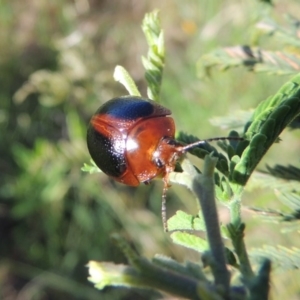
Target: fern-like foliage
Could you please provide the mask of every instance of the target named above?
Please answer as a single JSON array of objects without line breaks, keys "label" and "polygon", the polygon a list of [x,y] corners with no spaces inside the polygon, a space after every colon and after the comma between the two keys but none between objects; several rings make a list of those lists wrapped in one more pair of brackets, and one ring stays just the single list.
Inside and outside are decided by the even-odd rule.
[{"label": "fern-like foliage", "polygon": [[300,181],[300,168],[296,167],[292,165],[285,166],[276,164],[278,165],[273,166],[275,167],[271,167],[267,165],[266,167],[268,171],[271,175],[275,177],[280,178],[287,180],[291,180]]},{"label": "fern-like foliage", "polygon": [[280,25],[269,17],[267,20],[262,20],[256,24],[256,28],[261,35],[266,35],[270,36],[281,44],[285,46],[290,46],[298,48],[300,47],[300,42],[299,35],[300,29],[299,22],[299,18],[296,18],[291,15],[286,15],[286,19],[288,24],[285,26]]},{"label": "fern-like foliage", "polygon": [[145,77],[148,84],[147,94],[150,99],[157,101],[159,101],[159,98],[165,59],[164,36],[160,24],[160,20],[158,16],[158,10],[153,12],[145,15],[142,26],[142,29],[145,35],[149,48],[147,58],[143,56],[142,58],[142,62],[146,71],[145,73]]},{"label": "fern-like foliage", "polygon": [[275,177],[268,172],[264,171],[256,171],[253,175],[250,182],[249,183],[249,187],[252,188],[268,188],[274,190],[276,189],[285,192],[294,191],[292,190],[296,191],[300,189],[300,185],[298,181],[293,180],[289,180],[283,179],[279,177]]},{"label": "fern-like foliage", "polygon": [[283,204],[289,208],[290,212],[288,213],[283,214],[280,221],[288,222],[290,225],[292,222],[292,226],[290,226],[283,231],[288,231],[295,230],[300,231],[300,190],[299,188],[298,192],[294,191],[288,192],[282,192],[278,190],[275,191],[275,193],[278,198]]},{"label": "fern-like foliage", "polygon": [[274,190],[276,198],[287,208],[283,210],[256,207],[249,207],[250,211],[254,212],[262,220],[266,222],[279,223],[283,225],[281,232],[300,231],[300,191],[299,172],[299,168],[292,166],[285,166],[277,165],[273,168],[267,166],[268,171],[264,171],[256,172],[253,177],[250,185],[253,187],[256,186],[261,188],[264,187]]},{"label": "fern-like foliage", "polygon": [[299,20],[289,17],[289,27],[283,27],[279,25],[274,21],[270,19],[266,21],[261,21],[256,24],[256,30],[254,34],[259,37],[264,36],[269,36],[278,41],[279,44],[286,46],[283,50],[277,51],[262,49],[259,47],[248,45],[239,45],[217,49],[201,57],[198,63],[198,75],[201,77],[208,75],[211,68],[213,67],[217,67],[221,70],[226,70],[230,68],[242,66],[246,67],[248,70],[256,72],[266,72],[269,74],[278,75],[297,74],[300,70],[300,54],[299,50],[300,46],[299,31]]},{"label": "fern-like foliage", "polygon": [[293,192],[287,193],[281,192],[277,190],[276,193],[276,194],[280,201],[289,207],[290,209],[300,212],[300,190],[297,194],[297,192]]},{"label": "fern-like foliage", "polygon": [[[226,115],[222,116],[214,117],[210,119],[210,123],[215,126],[224,129],[233,129],[237,131],[238,132],[242,132],[245,126],[245,120],[250,120],[250,119],[253,114],[253,110],[251,109],[249,110],[242,110],[236,111],[233,115],[232,112],[231,112]],[[289,128],[294,130],[295,129],[299,129],[300,127],[300,117],[298,116],[290,123],[288,125]]]},{"label": "fern-like foliage", "polygon": [[240,46],[227,47],[216,50],[202,57],[198,64],[199,68],[199,74],[202,78],[203,74],[208,74],[212,67],[217,67],[221,70],[224,70],[235,67],[244,66],[250,70],[256,72],[267,72],[268,74],[283,75],[294,74],[300,71],[300,56],[296,54],[280,51],[271,51],[263,50],[257,47],[253,47],[246,45],[238,45]]},{"label": "fern-like foliage", "polygon": [[278,138],[283,129],[299,115],[300,111],[300,75],[297,75],[281,87],[277,93],[261,103],[254,112],[250,121],[246,126],[245,136],[250,140],[249,144],[243,153],[241,158],[234,167],[234,171],[232,180],[242,185],[246,183],[256,166],[269,148]]},{"label": "fern-like foliage", "polygon": [[281,270],[285,270],[298,269],[300,268],[300,249],[294,247],[292,248],[287,248],[283,246],[276,246],[278,247],[270,246],[266,246],[257,249],[253,249],[250,254],[251,258],[256,261],[260,262],[266,257],[267,257],[272,260],[274,266],[280,267]]}]

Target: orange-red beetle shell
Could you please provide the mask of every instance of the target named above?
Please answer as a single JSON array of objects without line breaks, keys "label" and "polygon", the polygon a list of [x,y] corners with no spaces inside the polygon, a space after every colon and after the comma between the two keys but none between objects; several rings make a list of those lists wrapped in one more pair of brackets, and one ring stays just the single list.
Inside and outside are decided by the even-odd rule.
[{"label": "orange-red beetle shell", "polygon": [[104,173],[118,181],[131,186],[136,186],[143,182],[148,182],[159,175],[164,176],[166,171],[166,166],[173,160],[174,152],[176,148],[175,144],[169,141],[174,141],[175,127],[174,120],[170,117],[171,111],[151,100],[132,96],[125,96],[110,100],[100,107],[92,118],[88,129],[87,138],[87,143],[90,154],[96,164]]}]

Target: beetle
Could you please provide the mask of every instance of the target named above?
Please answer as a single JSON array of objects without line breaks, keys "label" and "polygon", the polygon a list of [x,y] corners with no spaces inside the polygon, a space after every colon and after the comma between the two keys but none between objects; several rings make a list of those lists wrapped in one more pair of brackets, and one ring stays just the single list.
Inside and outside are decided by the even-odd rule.
[{"label": "beetle", "polygon": [[166,198],[166,193],[168,186],[168,174],[174,170],[177,160],[189,149],[207,141],[215,140],[234,139],[242,139],[224,137],[198,141],[188,145],[183,145],[175,140],[175,122],[171,116],[171,111],[152,100],[136,96],[121,96],[108,101],[101,106],[92,117],[87,130],[87,144],[90,155],[98,167],[106,174],[117,181],[130,186],[137,186],[141,183],[148,183],[153,179],[157,177],[162,177],[164,181],[164,188],[162,198],[162,217],[165,230],[167,231],[165,206]]}]

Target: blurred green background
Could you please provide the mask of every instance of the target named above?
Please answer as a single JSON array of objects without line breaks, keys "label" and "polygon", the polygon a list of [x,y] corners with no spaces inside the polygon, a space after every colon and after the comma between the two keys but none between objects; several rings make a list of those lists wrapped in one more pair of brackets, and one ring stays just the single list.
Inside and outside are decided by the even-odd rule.
[{"label": "blurred green background", "polygon": [[[277,90],[289,78],[250,73],[240,68],[224,72],[214,70],[210,79],[197,79],[196,64],[200,56],[218,47],[252,43],[254,25],[266,12],[259,1],[213,1],[205,0],[125,1],[68,0],[39,1],[35,0],[15,1],[2,0],[0,4],[0,140],[0,299],[149,299],[149,295],[139,291],[128,294],[125,290],[106,290],[101,293],[88,284],[86,263],[90,260],[125,262],[124,257],[110,240],[110,233],[117,232],[125,235],[135,248],[149,258],[158,253],[169,255],[181,261],[199,259],[197,254],[172,244],[161,224],[161,204],[162,182],[158,181],[150,185],[131,188],[118,184],[102,174],[89,175],[81,171],[84,162],[90,161],[85,139],[87,125],[91,116],[101,104],[113,97],[126,94],[125,89],[112,78],[115,65],[123,65],[132,75],[143,95],[147,93],[140,56],[147,54],[147,45],[141,29],[141,23],[145,13],[159,8],[166,41],[166,66],[162,92],[162,104],[171,109],[178,129],[202,138],[227,135],[228,131],[213,126],[209,120],[214,117],[252,108]],[[249,248],[269,244],[295,245],[295,235],[281,235],[278,226],[263,223],[245,211],[247,226],[246,242]],[[282,163],[299,162],[299,133],[286,131],[281,138],[287,142],[273,146],[261,165],[278,163],[278,155]],[[272,285],[274,299],[297,299],[300,289],[300,276],[294,272],[274,274]],[[180,187],[173,186],[168,192],[167,212],[170,217],[178,209],[194,212],[196,206],[189,192]],[[245,195],[245,204],[272,207],[275,199],[273,191],[252,188]],[[278,22],[284,24],[284,14],[299,11],[299,2],[292,1],[276,1],[270,15]],[[267,39],[260,42],[266,47],[276,49],[277,45]],[[228,216],[226,210],[220,207],[220,219],[225,222]]]}]

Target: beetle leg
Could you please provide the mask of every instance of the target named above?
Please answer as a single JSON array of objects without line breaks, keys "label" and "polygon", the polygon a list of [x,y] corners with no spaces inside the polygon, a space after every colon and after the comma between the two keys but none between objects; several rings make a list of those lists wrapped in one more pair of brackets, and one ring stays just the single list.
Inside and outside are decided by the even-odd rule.
[{"label": "beetle leg", "polygon": [[161,210],[163,226],[165,232],[168,232],[168,228],[166,212],[166,194],[169,186],[168,182],[167,173],[166,176],[163,178],[164,184],[162,196],[162,205]]},{"label": "beetle leg", "polygon": [[172,185],[169,184],[169,173],[173,171],[173,167],[170,168],[170,170],[167,166],[166,171],[166,172],[163,178],[164,186],[163,185],[162,202],[162,210],[161,208],[163,226],[165,232],[168,232],[168,228],[166,212],[166,196],[168,188]]}]

